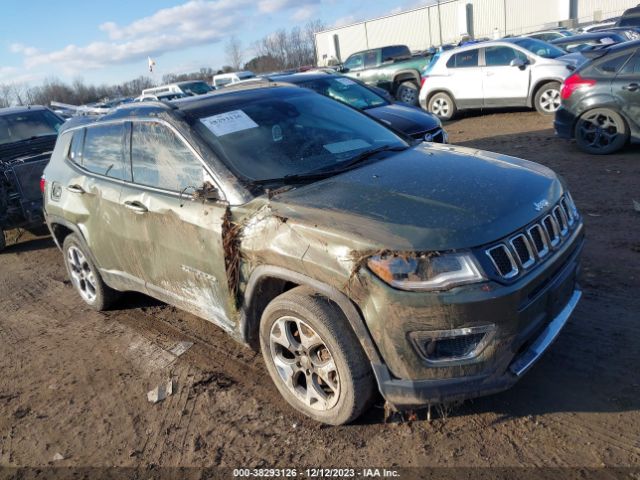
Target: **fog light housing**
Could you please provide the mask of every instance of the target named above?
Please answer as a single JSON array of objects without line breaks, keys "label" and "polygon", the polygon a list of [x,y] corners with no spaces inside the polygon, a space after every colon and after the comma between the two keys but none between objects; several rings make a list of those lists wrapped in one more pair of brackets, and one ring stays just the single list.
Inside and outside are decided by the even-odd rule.
[{"label": "fog light housing", "polygon": [[472,361],[478,357],[494,337],[495,333],[495,325],[489,325],[448,330],[410,332],[409,336],[421,358],[428,363],[440,365],[447,364],[456,364]]}]

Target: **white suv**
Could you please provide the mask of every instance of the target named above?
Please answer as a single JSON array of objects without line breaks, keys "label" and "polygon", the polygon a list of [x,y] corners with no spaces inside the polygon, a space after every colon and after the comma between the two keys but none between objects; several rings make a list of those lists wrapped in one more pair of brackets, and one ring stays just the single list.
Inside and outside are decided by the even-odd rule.
[{"label": "white suv", "polygon": [[562,82],[571,72],[570,66],[576,59],[564,58],[565,52],[545,42],[531,38],[519,37],[474,44],[439,53],[425,69],[422,73],[422,85],[419,97],[420,105],[425,109],[435,114],[442,120],[450,120],[458,110],[476,108],[507,107],[525,106],[534,107],[542,114],[553,114],[560,106],[560,87]]}]

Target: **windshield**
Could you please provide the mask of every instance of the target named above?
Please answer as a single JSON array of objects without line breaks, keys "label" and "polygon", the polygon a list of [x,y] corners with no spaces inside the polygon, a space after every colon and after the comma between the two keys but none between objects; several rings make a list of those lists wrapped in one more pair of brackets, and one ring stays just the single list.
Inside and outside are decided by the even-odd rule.
[{"label": "windshield", "polygon": [[328,98],[301,89],[294,93],[287,89],[285,95],[271,91],[270,95],[248,101],[241,98],[206,112],[205,116],[194,121],[194,127],[221,157],[232,171],[247,181],[257,181],[295,175],[302,175],[321,170],[338,170],[351,160],[367,151],[384,146],[391,148],[408,146],[401,138],[372,119]]},{"label": "windshield", "polygon": [[507,39],[504,41],[508,41],[517,45],[540,57],[554,59],[566,54],[563,50],[543,41],[531,38],[517,38],[515,39]]},{"label": "windshield", "polygon": [[193,82],[185,84],[181,84],[180,87],[182,91],[188,94],[191,93],[197,95],[205,94],[213,90],[207,83],[200,81],[196,81],[198,82]]},{"label": "windshield", "polygon": [[357,109],[367,109],[389,104],[385,99],[371,90],[348,78],[336,77],[325,78],[296,83],[301,86],[312,90],[323,95],[345,103]]},{"label": "windshield", "polygon": [[0,145],[2,145],[29,139],[36,137],[51,135],[56,135],[63,122],[63,120],[47,110],[34,110],[2,115],[0,113]]}]

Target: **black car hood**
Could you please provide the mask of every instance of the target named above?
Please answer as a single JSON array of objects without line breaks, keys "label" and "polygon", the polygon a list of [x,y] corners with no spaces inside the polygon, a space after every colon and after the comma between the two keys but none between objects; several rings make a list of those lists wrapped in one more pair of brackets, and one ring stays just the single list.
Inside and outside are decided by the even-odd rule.
[{"label": "black car hood", "polygon": [[358,236],[365,243],[376,248],[412,250],[445,250],[475,247],[493,242],[506,236],[544,214],[549,207],[539,211],[534,204],[546,200],[550,206],[556,203],[563,191],[562,184],[553,171],[538,164],[515,158],[467,148],[430,145],[421,145],[414,148],[333,177],[285,192],[274,197],[273,207],[283,216],[313,225]]},{"label": "black car hood", "polygon": [[390,104],[384,106],[366,109],[364,112],[383,122],[388,122],[392,127],[409,135],[430,131],[440,126],[439,120],[433,115],[415,107],[408,106],[397,104]]},{"label": "black car hood", "polygon": [[25,159],[38,156],[44,153],[52,152],[56,143],[57,135],[46,135],[31,140],[4,144],[0,144],[0,163],[7,162],[19,159]]}]

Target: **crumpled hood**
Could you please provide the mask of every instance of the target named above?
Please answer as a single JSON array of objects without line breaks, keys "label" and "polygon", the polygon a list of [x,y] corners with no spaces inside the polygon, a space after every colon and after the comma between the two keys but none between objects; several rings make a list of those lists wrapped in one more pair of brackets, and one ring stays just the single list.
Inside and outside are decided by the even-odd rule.
[{"label": "crumpled hood", "polygon": [[468,248],[486,244],[506,236],[542,215],[549,207],[539,212],[534,204],[546,199],[552,206],[563,193],[562,184],[553,171],[536,163],[488,152],[466,148],[424,144],[339,175],[276,195],[271,206],[278,214],[291,220],[347,237],[364,247],[423,251]]},{"label": "crumpled hood", "polygon": [[392,104],[365,110],[366,113],[389,124],[394,128],[410,135],[421,132],[433,130],[440,125],[439,119],[433,115],[415,107],[401,105],[399,104]]}]

